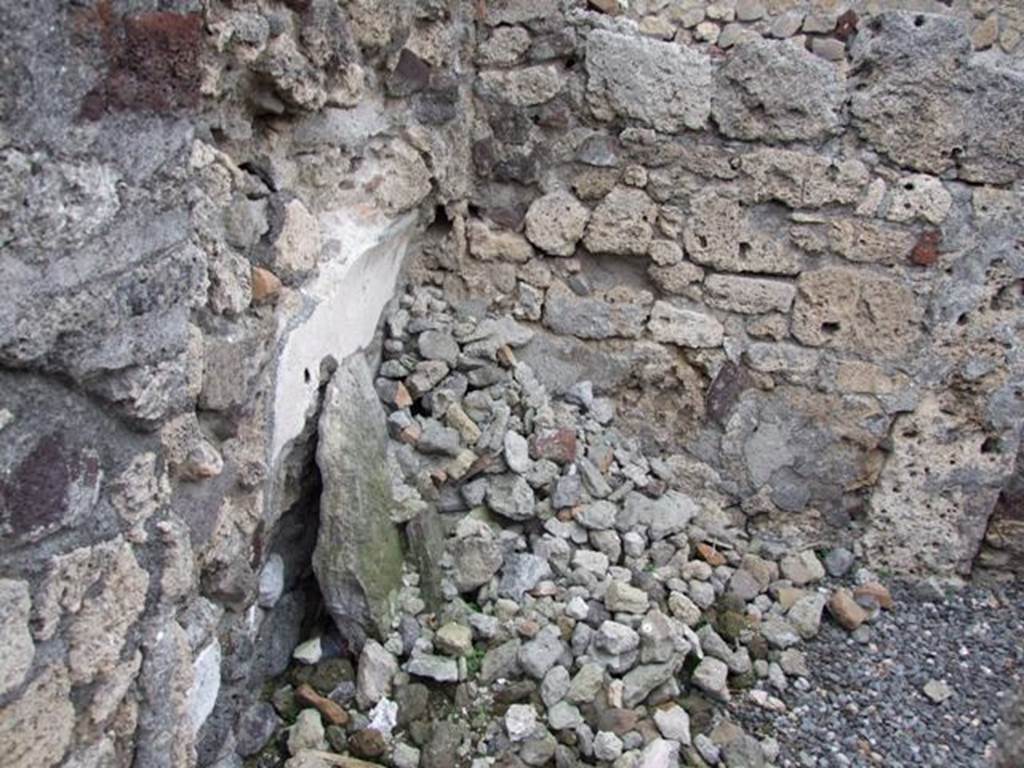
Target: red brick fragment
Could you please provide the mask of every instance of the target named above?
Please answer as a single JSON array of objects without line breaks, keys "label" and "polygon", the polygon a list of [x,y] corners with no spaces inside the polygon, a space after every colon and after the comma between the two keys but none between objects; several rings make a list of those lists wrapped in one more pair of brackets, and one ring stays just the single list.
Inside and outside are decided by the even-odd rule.
[{"label": "red brick fragment", "polygon": [[530,454],[536,460],[547,459],[558,464],[569,464],[575,460],[577,451],[577,443],[575,431],[568,428],[540,430],[532,436],[530,444]]},{"label": "red brick fragment", "polygon": [[920,266],[932,266],[938,261],[939,251],[939,247],[941,240],[941,234],[936,230],[931,230],[921,234],[911,252],[910,257],[911,263]]}]

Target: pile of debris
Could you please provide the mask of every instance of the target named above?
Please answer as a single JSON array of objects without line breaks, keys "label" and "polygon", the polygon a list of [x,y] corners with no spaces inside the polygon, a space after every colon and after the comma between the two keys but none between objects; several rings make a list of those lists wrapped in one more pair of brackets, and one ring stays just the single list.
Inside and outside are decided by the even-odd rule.
[{"label": "pile of debris", "polygon": [[799,645],[817,634],[825,612],[854,634],[892,603],[887,589],[866,569],[856,571],[853,590],[824,588],[826,579],[852,574],[855,558],[848,550],[790,552],[750,539],[731,510],[681,491],[687,466],[683,456],[647,457],[638,443],[615,432],[615,405],[583,381],[555,398],[540,384],[530,367],[516,359],[515,349],[529,342],[533,332],[510,317],[476,320],[459,313],[431,288],[416,288],[385,320],[384,356],[374,387],[387,409],[394,492],[393,521],[401,523],[429,508],[440,521],[443,551],[436,568],[440,600],[428,608],[426,575],[406,570],[390,637],[364,642],[356,667],[319,637],[295,655],[306,663],[292,670],[292,683],[276,691],[257,730],[265,739],[286,721],[294,723],[263,756],[288,748],[288,768],[375,763],[407,768],[609,765],[624,768],[688,765],[760,766],[775,762],[779,744],[745,733],[729,711],[740,703],[775,710],[786,707],[775,694],[790,685],[807,686],[808,666]]}]

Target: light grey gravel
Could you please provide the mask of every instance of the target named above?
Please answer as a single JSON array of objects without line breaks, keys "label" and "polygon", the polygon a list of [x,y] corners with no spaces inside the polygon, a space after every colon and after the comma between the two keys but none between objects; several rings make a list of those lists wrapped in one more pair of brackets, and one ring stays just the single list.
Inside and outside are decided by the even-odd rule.
[{"label": "light grey gravel", "polygon": [[[823,622],[819,637],[802,647],[810,673],[809,685],[791,685],[780,696],[787,705],[786,713],[774,714],[745,704],[740,710],[740,720],[749,732],[776,738],[782,749],[777,765],[816,768],[847,766],[854,768],[929,766],[948,768],[984,768],[996,752],[996,728],[1014,693],[1024,688],[1024,584],[988,587],[973,586],[947,594],[940,602],[928,602],[906,586],[894,585],[895,609],[870,625],[870,640],[862,645],[831,621]],[[944,681],[952,695],[938,703],[929,698],[924,689],[931,681]]]}]

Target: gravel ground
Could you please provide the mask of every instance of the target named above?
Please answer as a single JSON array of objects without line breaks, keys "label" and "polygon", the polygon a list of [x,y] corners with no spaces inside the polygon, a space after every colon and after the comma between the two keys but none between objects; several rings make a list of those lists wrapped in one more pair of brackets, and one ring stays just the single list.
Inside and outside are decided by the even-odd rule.
[{"label": "gravel ground", "polygon": [[[778,766],[886,766],[932,766],[981,768],[990,764],[999,723],[1011,698],[1024,685],[1024,584],[989,587],[970,586],[931,603],[909,585],[894,586],[896,607],[872,624],[867,642],[862,643],[828,620],[817,638],[804,646],[811,676],[781,694],[788,711],[779,715],[747,705],[741,707],[741,720],[750,732],[776,737],[782,748]],[[922,691],[931,680],[944,681],[952,692],[949,698],[936,705]],[[1024,767],[1024,755],[1016,765]]]}]

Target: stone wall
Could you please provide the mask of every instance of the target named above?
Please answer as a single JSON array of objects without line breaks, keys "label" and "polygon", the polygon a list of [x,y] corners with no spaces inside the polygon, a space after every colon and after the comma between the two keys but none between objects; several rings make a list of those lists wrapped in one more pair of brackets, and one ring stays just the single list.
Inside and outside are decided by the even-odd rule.
[{"label": "stone wall", "polygon": [[[544,330],[524,355],[555,392],[584,377],[619,400],[621,413],[648,442],[678,454],[703,502],[742,511],[761,535],[813,545],[859,537],[875,565],[900,571],[969,573],[998,495],[1013,473],[1020,433],[1022,366],[1019,347],[1021,284],[1021,58],[1015,42],[1019,14],[1008,6],[901,2],[910,12],[881,12],[878,3],[643,3],[592,3],[610,14],[539,2],[488,6],[477,52],[473,149],[477,181],[465,221],[467,255],[454,268],[424,261],[422,278],[444,286],[447,296],[479,296]],[[983,32],[995,25],[1005,46]]]},{"label": "stone wall", "polygon": [[387,0],[122,0],[75,4],[46,0],[0,7],[4,36],[0,66],[0,605],[0,749],[10,766],[237,765],[247,734],[235,721],[266,680],[282,671],[320,599],[311,570],[321,478],[314,462],[320,403],[335,365],[369,344],[404,263],[412,280],[441,285],[454,303],[507,311],[537,331],[523,354],[555,392],[585,378],[617,401],[621,420],[668,453],[694,499],[748,519],[751,533],[809,543],[858,539],[874,563],[902,571],[968,572],[1001,492],[1000,530],[989,532],[990,561],[1006,565],[1020,483],[1022,242],[1022,15],[1016,2],[985,0],[630,2]]}]

